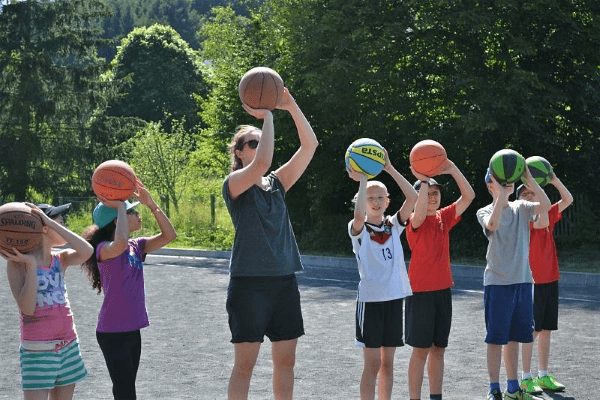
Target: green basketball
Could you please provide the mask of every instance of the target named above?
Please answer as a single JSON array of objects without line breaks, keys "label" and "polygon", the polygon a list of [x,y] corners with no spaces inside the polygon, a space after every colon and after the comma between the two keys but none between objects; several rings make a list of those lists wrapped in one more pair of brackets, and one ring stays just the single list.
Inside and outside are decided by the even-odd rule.
[{"label": "green basketball", "polygon": [[[526,159],[526,163],[532,176],[541,187],[545,186],[549,183],[552,178],[553,174],[553,170],[551,165],[545,158],[538,156],[533,156]],[[522,176],[522,181],[526,184],[526,179]]]},{"label": "green basketball", "polygon": [[517,152],[511,149],[504,149],[497,152],[490,158],[489,169],[496,180],[503,185],[513,183],[519,180],[524,173],[526,164],[524,158]]}]

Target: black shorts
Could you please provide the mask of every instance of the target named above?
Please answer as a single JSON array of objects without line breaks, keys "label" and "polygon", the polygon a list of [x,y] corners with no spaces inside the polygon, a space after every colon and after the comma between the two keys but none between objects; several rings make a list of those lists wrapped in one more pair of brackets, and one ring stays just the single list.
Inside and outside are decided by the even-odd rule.
[{"label": "black shorts", "polygon": [[393,300],[380,302],[357,302],[356,315],[356,345],[362,347],[370,348],[391,347],[400,347],[404,345],[403,338],[403,299],[397,299]]},{"label": "black shorts", "polygon": [[405,312],[406,328],[406,343],[412,347],[421,348],[428,348],[434,345],[441,348],[447,348],[451,326],[452,312],[452,303],[451,288],[429,292],[417,292],[406,299],[406,308]]},{"label": "black shorts", "polygon": [[534,311],[535,331],[548,330],[558,330],[558,316],[559,290],[558,281],[557,281],[545,284],[534,284]]},{"label": "black shorts", "polygon": [[272,342],[277,341],[296,339],[304,334],[304,329],[300,303],[300,295],[295,274],[285,276],[265,277],[237,277],[231,278],[228,286],[226,307],[228,314],[229,325],[232,336],[231,343],[252,342],[263,342],[265,334]]}]

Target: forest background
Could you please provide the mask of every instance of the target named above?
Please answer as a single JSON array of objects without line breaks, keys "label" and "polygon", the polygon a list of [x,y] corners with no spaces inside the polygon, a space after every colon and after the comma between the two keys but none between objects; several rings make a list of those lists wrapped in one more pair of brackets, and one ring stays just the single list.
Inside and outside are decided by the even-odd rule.
[{"label": "forest background", "polygon": [[[234,232],[220,192],[230,164],[227,148],[238,124],[262,125],[242,110],[237,89],[241,75],[254,66],[268,66],[278,71],[314,129],[320,145],[306,173],[287,195],[290,216],[302,253],[352,256],[347,231],[357,184],[347,177],[343,160],[346,147],[358,137],[371,137],[385,146],[395,167],[411,182],[408,155],[413,145],[424,138],[439,141],[476,190],[476,199],[452,232],[451,249],[453,260],[481,265],[487,242],[474,216],[477,209],[491,202],[483,178],[492,153],[510,147],[527,157],[537,155],[547,158],[576,199],[555,231],[562,268],[598,272],[600,259],[600,187],[595,180],[600,176],[600,2],[593,0],[428,0],[83,0],[1,0],[0,19],[0,201],[73,202],[67,225],[79,234],[91,221],[91,212],[96,202],[89,183],[94,168],[105,159],[127,160],[168,213],[180,235],[172,246],[230,250]],[[288,160],[298,147],[297,133],[288,112],[274,111],[276,140],[273,169]],[[444,184],[442,206],[460,196],[456,185],[448,175],[435,178]],[[392,200],[389,211],[396,210],[405,199],[386,173],[377,177],[388,186]],[[144,209],[144,234],[154,233],[158,227]],[[557,201],[557,190],[547,187],[550,198]],[[404,241],[407,258],[411,252]]]}]

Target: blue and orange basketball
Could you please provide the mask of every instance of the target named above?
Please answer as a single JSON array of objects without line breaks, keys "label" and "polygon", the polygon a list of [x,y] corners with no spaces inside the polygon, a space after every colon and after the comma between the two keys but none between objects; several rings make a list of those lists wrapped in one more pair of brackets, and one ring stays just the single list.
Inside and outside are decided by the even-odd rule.
[{"label": "blue and orange basketball", "polygon": [[[541,187],[545,186],[551,181],[553,174],[553,170],[551,164],[544,158],[540,156],[532,156],[525,160],[528,168],[532,176]],[[526,179],[522,178],[522,182],[526,183]]]},{"label": "blue and orange basketball", "polygon": [[386,163],[385,156],[385,150],[377,141],[367,138],[361,138],[353,142],[348,148],[345,154],[345,159],[346,167],[365,174],[368,179],[374,178],[376,176],[382,171]]},{"label": "blue and orange basketball", "polygon": [[494,177],[500,184],[504,185],[516,182],[524,175],[526,163],[522,155],[511,149],[504,149],[497,152],[491,157],[489,165],[489,170]]}]

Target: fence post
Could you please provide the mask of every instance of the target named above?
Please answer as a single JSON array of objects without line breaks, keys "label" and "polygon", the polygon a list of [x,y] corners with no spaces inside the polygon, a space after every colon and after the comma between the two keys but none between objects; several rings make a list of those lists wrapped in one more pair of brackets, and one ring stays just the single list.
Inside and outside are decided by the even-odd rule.
[{"label": "fence post", "polygon": [[214,227],[215,225],[215,194],[211,192],[210,197],[211,216],[211,226]]}]

